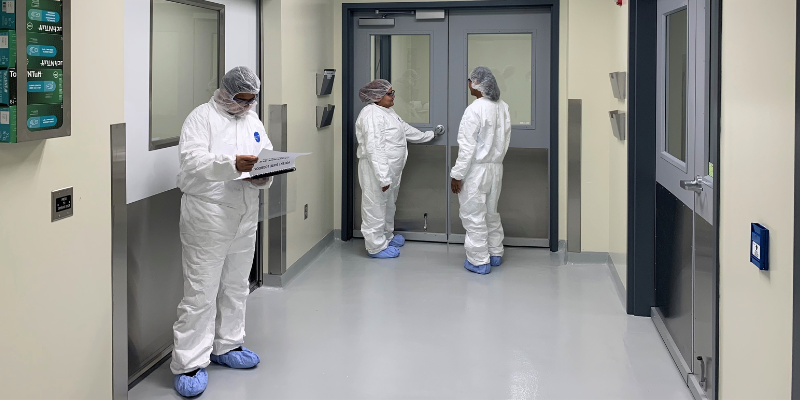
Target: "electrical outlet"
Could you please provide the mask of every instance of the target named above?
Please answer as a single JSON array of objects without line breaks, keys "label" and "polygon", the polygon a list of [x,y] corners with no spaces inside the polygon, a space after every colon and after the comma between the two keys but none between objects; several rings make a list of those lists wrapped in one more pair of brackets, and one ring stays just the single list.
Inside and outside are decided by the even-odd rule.
[{"label": "electrical outlet", "polygon": [[307,220],[308,218],[308,204],[306,204],[304,208],[304,220]]}]

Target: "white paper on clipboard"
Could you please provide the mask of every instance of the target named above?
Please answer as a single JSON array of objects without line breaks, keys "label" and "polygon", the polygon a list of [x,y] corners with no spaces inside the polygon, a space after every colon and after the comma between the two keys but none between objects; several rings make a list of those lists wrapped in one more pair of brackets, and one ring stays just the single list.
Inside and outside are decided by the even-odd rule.
[{"label": "white paper on clipboard", "polygon": [[244,172],[237,180],[241,180],[251,178],[263,178],[287,173],[296,170],[295,161],[297,157],[311,154],[313,153],[294,153],[273,151],[264,149],[259,155],[259,159],[250,173]]}]

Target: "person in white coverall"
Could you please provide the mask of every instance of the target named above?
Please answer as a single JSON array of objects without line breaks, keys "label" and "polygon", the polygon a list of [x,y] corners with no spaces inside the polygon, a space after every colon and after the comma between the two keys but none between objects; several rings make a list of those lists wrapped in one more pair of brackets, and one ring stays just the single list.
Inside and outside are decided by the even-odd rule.
[{"label": "person in white coverall", "polygon": [[393,109],[395,93],[389,81],[378,79],[360,89],[359,96],[362,101],[369,104],[362,109],[356,122],[356,136],[358,143],[357,156],[359,160],[358,171],[359,181],[362,191],[362,220],[361,231],[364,237],[367,252],[371,258],[391,258],[398,257],[400,253],[399,248],[405,244],[405,237],[393,233],[394,228],[395,204],[399,191],[402,173],[408,155],[407,142],[422,143],[432,140],[435,136],[433,131],[422,132],[403,121]]},{"label": "person in white coverall", "polygon": [[477,98],[465,111],[459,127],[458,138],[459,150],[457,160],[450,173],[452,193],[458,194],[460,208],[459,215],[466,232],[465,246],[466,252],[465,269],[480,274],[489,274],[492,267],[499,266],[502,262],[504,233],[500,216],[497,210],[503,175],[503,161],[508,149],[510,141],[511,125],[508,105],[500,99],[500,91],[495,78],[491,71],[485,67],[477,67],[471,72],[468,82],[470,93]]},{"label": "person in white coverall", "polygon": [[178,186],[182,192],[180,227],[184,281],[184,296],[178,308],[178,319],[174,326],[174,345],[171,364],[176,391],[186,397],[198,396],[206,389],[208,378],[205,368],[212,362],[233,368],[253,368],[260,362],[257,355],[242,346],[245,335],[245,304],[249,291],[249,276],[254,256],[259,206],[259,191],[271,185],[271,179],[236,180],[252,169],[262,149],[273,149],[255,110],[260,90],[260,80],[253,71],[245,67],[236,67],[223,76],[221,86],[209,102],[196,108],[186,119],[181,132],[179,149],[180,167]]}]

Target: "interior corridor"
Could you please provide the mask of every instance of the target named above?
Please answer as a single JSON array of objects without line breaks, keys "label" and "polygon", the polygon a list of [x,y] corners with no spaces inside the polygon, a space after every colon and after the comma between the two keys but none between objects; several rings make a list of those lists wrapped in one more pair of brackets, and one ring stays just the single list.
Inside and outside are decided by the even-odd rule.
[{"label": "interior corridor", "polygon": [[[408,398],[457,399],[692,399],[650,318],[639,318],[626,315],[606,265],[564,265],[559,256],[546,250],[509,248],[503,265],[484,277],[463,270],[464,251],[462,246],[408,242],[398,260],[368,260],[361,241],[336,242],[284,289],[260,288],[248,300],[246,346],[260,355],[262,363],[254,370],[232,370],[212,365],[209,369],[209,386],[201,399],[392,399]],[[168,361],[130,391],[130,400],[178,399]]]}]

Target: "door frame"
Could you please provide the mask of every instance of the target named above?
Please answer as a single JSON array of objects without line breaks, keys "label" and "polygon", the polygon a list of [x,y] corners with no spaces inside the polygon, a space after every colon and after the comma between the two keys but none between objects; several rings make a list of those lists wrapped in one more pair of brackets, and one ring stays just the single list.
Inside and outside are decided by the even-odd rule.
[{"label": "door frame", "polygon": [[[795,83],[796,96],[795,105],[795,156],[794,181],[794,227],[793,250],[793,307],[792,360],[791,399],[800,399],[800,293],[797,289],[800,285],[800,194],[798,188],[800,188],[800,162],[796,161],[800,159],[800,63],[796,62]],[[796,28],[796,55],[800,53],[800,24]],[[800,0],[797,2],[796,19],[800,22]]]},{"label": "door frame", "polygon": [[[628,115],[629,134],[628,165],[628,237],[627,312],[631,315],[649,317],[655,304],[655,251],[656,161],[653,156],[658,142],[656,120],[657,44],[657,2],[653,0],[631,0],[629,4],[629,59],[628,72],[629,84]],[[720,79],[721,75],[720,48],[722,25],[722,0],[706,0],[708,9],[707,30],[710,35],[710,49],[707,55],[709,94],[709,114],[710,150],[716,154],[717,164],[714,169],[714,221],[715,241],[714,245],[715,283],[712,298],[716,299],[713,309],[714,370],[716,379],[712,382],[714,396],[718,398],[719,365],[719,245],[720,177],[724,172],[721,165],[719,141],[720,131]]]},{"label": "door frame", "polygon": [[[257,227],[255,250],[253,264],[251,272],[255,271],[256,281],[251,281],[248,279],[251,292],[263,285],[264,265],[264,252],[263,245],[266,234],[264,227],[264,201],[266,200],[265,191],[261,190],[259,194],[259,220]],[[256,16],[257,32],[256,49],[257,47],[256,73],[260,79],[263,78],[262,44],[263,26],[263,0],[256,0],[257,9],[258,11]],[[264,103],[258,102],[257,113],[260,121],[265,121]],[[259,98],[263,98],[263,85],[260,88]]]},{"label": "door frame", "polygon": [[434,9],[457,10],[475,10],[521,8],[545,9],[551,13],[551,43],[550,136],[551,140],[549,165],[550,185],[550,215],[549,240],[550,250],[554,252],[558,251],[559,236],[558,231],[559,221],[558,204],[559,192],[558,171],[559,149],[558,137],[559,97],[559,22],[560,0],[506,0],[502,1],[452,1],[393,3],[343,3],[342,8],[342,52],[343,56],[342,77],[342,196],[341,223],[341,239],[345,241],[352,239],[354,208],[355,200],[353,194],[356,180],[354,167],[355,153],[355,135],[349,133],[355,130],[355,120],[351,114],[353,109],[354,81],[353,69],[354,61],[354,49],[352,45],[355,33],[351,28],[355,13],[377,9],[389,11]]}]

